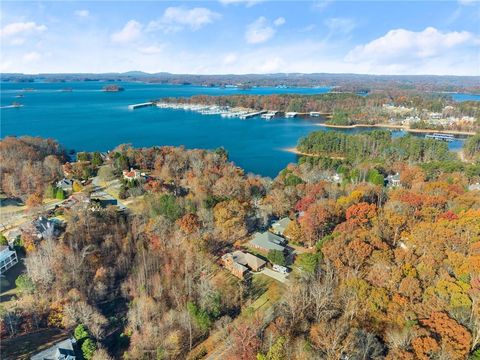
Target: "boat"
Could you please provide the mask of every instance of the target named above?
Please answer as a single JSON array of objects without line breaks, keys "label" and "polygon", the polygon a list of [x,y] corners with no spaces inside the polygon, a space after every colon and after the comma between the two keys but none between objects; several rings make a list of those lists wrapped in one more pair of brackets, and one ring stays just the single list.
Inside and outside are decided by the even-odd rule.
[{"label": "boat", "polygon": [[18,98],[22,98],[25,96],[23,94],[19,94],[14,97]]},{"label": "boat", "polygon": [[298,113],[296,112],[286,112],[285,115],[286,118],[292,118],[296,117]]}]

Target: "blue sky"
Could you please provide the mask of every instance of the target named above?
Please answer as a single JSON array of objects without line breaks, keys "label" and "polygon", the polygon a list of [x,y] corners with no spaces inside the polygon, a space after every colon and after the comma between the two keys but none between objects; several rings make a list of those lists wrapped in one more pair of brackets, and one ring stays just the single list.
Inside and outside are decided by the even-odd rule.
[{"label": "blue sky", "polygon": [[221,0],[217,1],[172,2],[162,1],[46,1],[42,2],[2,1],[0,14],[1,30],[0,71],[29,73],[50,72],[120,72],[134,70],[151,72],[194,73],[203,74],[297,72],[363,73],[374,74],[425,74],[480,75],[480,2],[474,0],[448,1],[340,1],[336,0],[302,1]]}]

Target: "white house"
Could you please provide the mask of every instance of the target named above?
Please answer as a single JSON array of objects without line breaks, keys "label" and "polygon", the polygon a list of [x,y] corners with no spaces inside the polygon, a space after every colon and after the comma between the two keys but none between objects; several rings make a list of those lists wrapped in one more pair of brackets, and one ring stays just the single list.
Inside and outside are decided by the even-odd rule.
[{"label": "white house", "polygon": [[17,255],[15,250],[11,250],[8,246],[0,246],[0,274],[2,274],[13,266],[18,263],[18,260]]},{"label": "white house", "polygon": [[130,171],[126,170],[123,171],[123,175],[124,179],[129,180],[133,180],[138,179],[145,176],[146,174],[141,172],[138,170],[131,168],[130,167]]}]

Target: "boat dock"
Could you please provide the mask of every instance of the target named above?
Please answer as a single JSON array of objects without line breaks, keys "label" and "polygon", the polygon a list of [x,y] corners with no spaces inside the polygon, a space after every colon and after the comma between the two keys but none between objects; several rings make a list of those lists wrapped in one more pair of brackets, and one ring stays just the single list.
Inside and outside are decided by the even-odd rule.
[{"label": "boat dock", "polygon": [[130,105],[128,107],[129,110],[134,110],[140,108],[151,106],[155,105],[154,104],[153,102],[144,102],[146,103],[142,103]]},{"label": "boat dock", "polygon": [[450,142],[455,140],[455,139],[454,135],[450,134],[447,134],[436,133],[432,134],[429,134],[425,135],[425,138],[428,139],[440,140]]},{"label": "boat dock", "polygon": [[240,115],[240,119],[246,119],[251,118],[268,112],[265,110],[260,111],[252,112]]},{"label": "boat dock", "polygon": [[277,113],[277,111],[268,111],[268,112],[261,115],[262,120],[263,119],[270,120],[275,117],[275,116]]}]

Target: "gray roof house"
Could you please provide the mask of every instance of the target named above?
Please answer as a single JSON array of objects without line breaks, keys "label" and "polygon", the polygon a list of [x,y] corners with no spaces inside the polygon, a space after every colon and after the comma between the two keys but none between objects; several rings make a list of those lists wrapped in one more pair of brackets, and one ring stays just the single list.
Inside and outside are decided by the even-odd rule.
[{"label": "gray roof house", "polygon": [[284,251],[286,242],[284,238],[281,237],[270,232],[266,232],[260,233],[256,232],[252,240],[248,243],[253,247],[261,251],[267,252],[273,250]]},{"label": "gray roof house", "polygon": [[63,179],[57,182],[56,186],[66,192],[71,192],[73,188],[73,181],[69,179],[65,178],[63,178]]},{"label": "gray roof house", "polygon": [[75,354],[75,349],[76,341],[72,338],[70,338],[57,343],[51,347],[31,357],[31,360],[76,360],[77,358]]},{"label": "gray roof house", "polygon": [[471,184],[468,186],[468,190],[471,191],[480,190],[480,183],[474,183],[476,184]]},{"label": "gray roof house", "polygon": [[41,216],[34,222],[35,227],[37,231],[37,236],[39,239],[43,239],[54,235],[55,233],[56,224],[54,220],[51,220]]},{"label": "gray roof house", "polygon": [[284,233],[288,225],[290,224],[291,220],[290,218],[286,217],[277,221],[272,224],[272,230],[275,234],[280,235],[284,235]]},{"label": "gray roof house", "polygon": [[387,187],[397,187],[401,185],[400,182],[400,175],[401,174],[397,173],[393,175],[388,175],[385,179],[385,180]]}]

